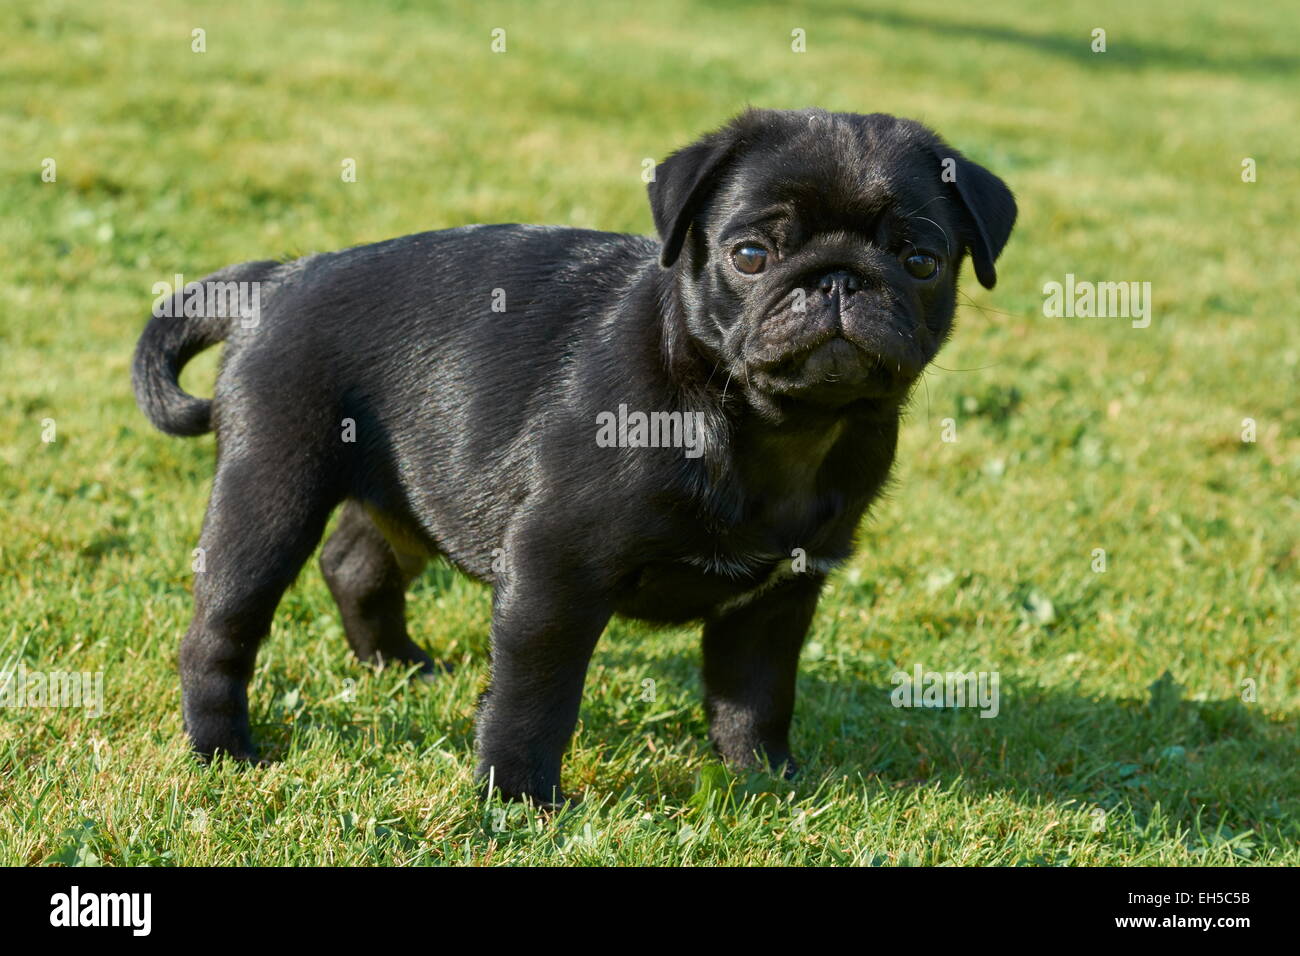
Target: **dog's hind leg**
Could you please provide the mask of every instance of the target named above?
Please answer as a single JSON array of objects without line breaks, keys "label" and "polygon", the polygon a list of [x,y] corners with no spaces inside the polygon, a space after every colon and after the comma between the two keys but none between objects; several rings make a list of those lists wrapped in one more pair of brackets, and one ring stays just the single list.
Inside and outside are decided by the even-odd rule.
[{"label": "dog's hind leg", "polygon": [[396,551],[359,503],[350,500],[343,508],[337,528],[327,541],[320,557],[320,567],[340,610],[347,639],[359,660],[376,663],[393,662],[420,665],[423,674],[435,673],[434,661],[408,635],[405,616],[406,587],[421,571],[428,559],[406,552]]},{"label": "dog's hind leg", "polygon": [[268,632],[276,606],[319,541],[329,515],[342,495],[335,496],[327,478],[302,478],[311,472],[286,459],[282,450],[242,448],[237,455],[220,459],[200,541],[202,565],[194,577],[195,614],[179,650],[185,727],[196,752],[205,758],[223,752],[240,759],[256,760],[250,727],[247,691],[259,645]]}]

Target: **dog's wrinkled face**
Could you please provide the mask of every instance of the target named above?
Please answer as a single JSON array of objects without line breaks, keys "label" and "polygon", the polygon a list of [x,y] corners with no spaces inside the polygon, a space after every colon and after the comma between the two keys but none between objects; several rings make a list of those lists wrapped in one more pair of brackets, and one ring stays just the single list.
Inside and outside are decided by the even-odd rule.
[{"label": "dog's wrinkled face", "polygon": [[958,271],[965,256],[971,254],[979,281],[991,288],[996,278],[993,266],[1015,219],[1015,203],[1003,182],[954,151],[921,125],[883,115],[835,114],[812,111],[752,111],[661,163],[651,188],[651,204],[664,245],[662,263],[675,269],[691,335],[750,393],[766,403],[774,399],[836,407],[860,400],[901,401],[948,336],[955,308]]}]

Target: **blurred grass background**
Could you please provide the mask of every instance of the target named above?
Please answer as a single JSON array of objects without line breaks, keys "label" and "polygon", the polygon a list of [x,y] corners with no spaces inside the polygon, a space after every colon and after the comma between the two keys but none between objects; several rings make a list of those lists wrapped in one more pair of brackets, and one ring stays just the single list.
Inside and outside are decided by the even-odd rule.
[{"label": "blurred grass background", "polygon": [[[104,3],[0,4],[0,310],[0,666],[105,672],[107,712],[0,710],[0,863],[658,863],[1087,864],[1300,863],[1300,653],[1295,640],[1300,452],[1296,294],[1300,207],[1297,6],[1278,3],[908,3],[663,2],[652,5],[344,2]],[[580,808],[548,822],[476,803],[471,788],[473,704],[486,676],[487,591],[438,568],[416,584],[409,611],[416,640],[460,666],[434,687],[356,666],[314,563],[283,602],[251,688],[258,740],[279,762],[250,772],[194,768],[182,742],[174,653],[189,616],[190,561],[212,472],[212,438],[182,442],[151,431],[131,400],[128,363],[158,283],[254,258],[297,255],[471,222],[522,221],[651,232],[640,168],[749,105],[891,112],[920,119],[1013,185],[1022,213],[990,294],[968,277],[957,333],[916,395],[900,449],[897,486],[864,527],[861,554],[827,589],[802,666],[794,739],[806,771],[795,785],[724,775],[708,751],[697,683],[697,633],[615,622],[596,653],[565,784],[587,796]],[[999,670],[1001,715],[890,707],[890,675],[919,663],[931,670]],[[1151,281],[1154,321],[1044,318],[1042,286],[1069,273],[1091,281]],[[186,384],[210,388],[216,352],[195,363]],[[1241,181],[1243,158],[1257,160],[1258,182]],[[958,442],[939,441],[943,419],[955,419]],[[492,29],[506,29],[506,53],[491,52]],[[1105,54],[1089,48],[1097,27],[1108,31]],[[41,181],[43,159],[57,161],[57,182]],[[340,180],[343,159],[356,160],[357,182]],[[1106,573],[1092,571],[1093,548],[1107,550]],[[193,29],[206,30],[206,53],[191,52]],[[806,30],[806,53],[791,52],[793,29]],[[1241,441],[1243,418],[1257,422],[1257,441]],[[641,702],[643,679],[656,681],[657,701]],[[55,419],[58,440],[42,443],[43,420]]]}]

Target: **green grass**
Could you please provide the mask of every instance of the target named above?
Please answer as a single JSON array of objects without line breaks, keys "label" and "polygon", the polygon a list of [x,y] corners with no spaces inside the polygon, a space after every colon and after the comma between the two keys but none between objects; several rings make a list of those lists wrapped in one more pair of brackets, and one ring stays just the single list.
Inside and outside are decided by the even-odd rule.
[{"label": "green grass", "polygon": [[[1295,638],[1300,427],[1295,273],[1300,256],[1300,106],[1294,45],[1300,9],[1281,3],[1048,4],[1019,0],[974,5],[829,3],[795,13],[784,3],[446,5],[241,0],[220,6],[61,1],[0,9],[0,221],[5,265],[0,284],[0,661],[40,670],[103,670],[108,713],[95,721],[74,710],[0,710],[0,863],[218,864],[601,863],[1141,864],[1300,863],[1300,651]],[[129,358],[157,282],[255,258],[308,253],[473,221],[531,221],[649,232],[640,168],[748,104],[892,112],[921,119],[1013,184],[1022,214],[990,294],[969,278],[956,337],[916,396],[902,439],[895,489],[864,526],[860,554],[827,588],[802,665],[794,739],[806,771],[795,785],[722,774],[705,743],[695,632],[614,622],[596,654],[565,781],[584,801],[557,819],[477,803],[471,781],[473,704],[485,681],[489,593],[442,567],[416,583],[409,610],[415,637],[458,669],[431,687],[354,664],[314,562],[283,601],[251,686],[257,737],[277,762],[262,769],[196,768],[182,742],[174,654],[189,615],[190,561],[212,472],[213,440],[175,440],[150,430],[129,394]],[[914,667],[1000,671],[1001,715],[890,707],[891,673]],[[1041,286],[1070,272],[1082,279],[1151,281],[1155,321],[1044,318]],[[185,382],[209,388],[216,356],[203,356]],[[507,28],[508,53],[490,53],[491,28]],[[1089,51],[1092,28],[1108,30],[1108,53]],[[340,182],[343,158],[357,159],[358,183]],[[1258,161],[1258,182],[1241,182],[1242,157]],[[193,28],[207,29],[207,53],[189,51]],[[807,53],[789,52],[793,28],[807,30]],[[43,158],[57,160],[57,182],[40,181]],[[1258,422],[1257,442],[1240,441],[1245,417]],[[957,443],[939,440],[945,418],[956,420]],[[1091,570],[1093,548],[1107,550],[1106,573]],[[656,681],[657,700],[641,702],[642,680]]]}]

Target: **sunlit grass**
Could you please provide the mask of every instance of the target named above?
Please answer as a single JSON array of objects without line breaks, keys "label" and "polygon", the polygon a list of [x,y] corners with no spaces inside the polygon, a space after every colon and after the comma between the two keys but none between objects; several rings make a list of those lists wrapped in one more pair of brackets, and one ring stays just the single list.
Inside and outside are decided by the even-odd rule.
[{"label": "sunlit grass", "polygon": [[[959,8],[926,2],[859,13],[849,2],[797,14],[781,3],[452,5],[238,2],[208,9],[112,1],[7,7],[0,81],[0,220],[6,261],[0,294],[0,665],[105,672],[107,714],[0,709],[0,862],[223,863],[1105,864],[1300,863],[1300,655],[1295,632],[1300,428],[1294,265],[1300,260],[1297,68],[1291,44],[1300,13],[1282,6],[1110,3],[1086,12],[1017,0]],[[828,588],[804,658],[794,739],[806,769],[797,784],[722,776],[705,743],[695,633],[616,621],[597,651],[565,780],[585,801],[558,820],[477,803],[471,781],[473,704],[486,679],[487,592],[441,568],[417,582],[410,604],[413,635],[458,669],[432,687],[355,665],[314,563],[283,602],[251,688],[258,739],[277,761],[265,769],[195,768],[182,743],[174,652],[189,615],[190,560],[212,472],[212,439],[181,441],[151,431],[130,397],[128,361],[156,282],[254,258],[301,254],[474,221],[533,221],[650,232],[640,168],[749,104],[894,112],[920,118],[1013,184],[1022,214],[991,294],[970,281],[956,336],[916,395],[903,436],[895,488],[864,526],[860,556]],[[891,674],[920,664],[931,670],[997,670],[1003,679],[1000,716],[890,707]],[[1152,282],[1155,321],[1043,318],[1042,285],[1065,277]],[[185,377],[199,391],[211,383],[216,355],[204,356]],[[1108,53],[1090,53],[1092,28],[1108,30]],[[507,53],[490,52],[494,27],[507,29]],[[790,52],[793,28],[807,30],[807,53]],[[191,53],[192,29],[206,29],[207,53]],[[1244,157],[1258,161],[1258,182],[1241,182]],[[340,180],[343,159],[357,160],[358,182]],[[57,182],[40,181],[44,158],[57,160]],[[940,441],[945,418],[955,421],[956,443]]]}]

